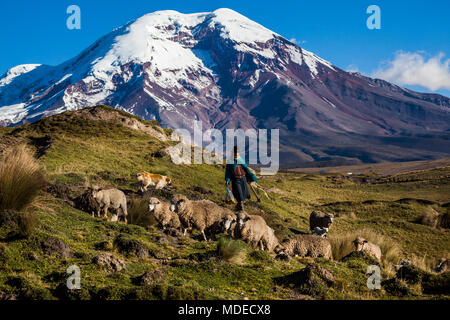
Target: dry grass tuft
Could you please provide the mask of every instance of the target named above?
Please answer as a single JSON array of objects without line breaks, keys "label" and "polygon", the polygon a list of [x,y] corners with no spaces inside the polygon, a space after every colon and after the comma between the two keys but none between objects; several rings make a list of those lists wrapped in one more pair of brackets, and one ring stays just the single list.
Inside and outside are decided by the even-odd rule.
[{"label": "dry grass tuft", "polygon": [[447,209],[447,212],[443,213],[439,213],[431,207],[427,207],[424,211],[423,215],[420,221],[421,224],[435,228],[450,228],[450,208]]},{"label": "dry grass tuft", "polygon": [[0,164],[0,210],[11,210],[22,211],[33,203],[39,192],[45,186],[45,181],[41,172],[40,167],[38,162],[24,146],[19,146],[6,152],[2,157]]},{"label": "dry grass tuft", "polygon": [[439,218],[439,214],[437,211],[430,207],[426,207],[424,210],[424,212],[420,222],[421,222],[421,224],[432,227],[437,227],[438,222]]},{"label": "dry grass tuft", "polygon": [[220,238],[217,244],[217,253],[222,260],[228,262],[241,265],[245,263],[247,256],[248,246],[242,241],[238,240],[234,240],[227,238]]},{"label": "dry grass tuft", "polygon": [[340,260],[347,255],[355,250],[353,243],[353,240],[358,236],[362,237],[371,242],[379,246],[381,250],[382,254],[382,261],[385,266],[391,266],[400,262],[401,258],[401,250],[397,244],[387,237],[376,233],[370,230],[361,230],[343,235],[339,235],[329,236],[329,240],[331,244],[332,248],[333,254],[334,259]]}]

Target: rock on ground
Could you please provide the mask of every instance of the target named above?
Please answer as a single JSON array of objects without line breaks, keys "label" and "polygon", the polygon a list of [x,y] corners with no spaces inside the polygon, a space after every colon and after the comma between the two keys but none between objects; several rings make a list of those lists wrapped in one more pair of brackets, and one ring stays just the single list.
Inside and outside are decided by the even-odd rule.
[{"label": "rock on ground", "polygon": [[116,258],[113,254],[109,253],[102,253],[92,259],[93,263],[100,265],[105,266],[114,272],[118,272],[124,269],[125,267],[125,263],[123,260]]},{"label": "rock on ground", "polygon": [[42,248],[44,252],[45,253],[49,255],[56,254],[57,254],[64,258],[72,258],[74,255],[72,249],[60,239],[52,237],[51,237],[46,240],[46,241],[42,243]]}]

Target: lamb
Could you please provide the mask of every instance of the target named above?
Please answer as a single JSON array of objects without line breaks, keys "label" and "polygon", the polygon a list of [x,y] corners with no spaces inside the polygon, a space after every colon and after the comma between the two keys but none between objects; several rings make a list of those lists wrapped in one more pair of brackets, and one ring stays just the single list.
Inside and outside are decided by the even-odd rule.
[{"label": "lamb", "polygon": [[181,228],[181,224],[178,215],[170,209],[170,203],[161,201],[154,197],[149,198],[149,211],[153,214],[155,218],[160,224],[164,231],[167,227],[177,229]]},{"label": "lamb", "polygon": [[278,244],[278,240],[275,235],[273,229],[270,228],[262,217],[257,215],[248,215],[245,211],[240,211],[237,215],[236,235],[251,245],[255,250],[259,246],[261,250],[264,250],[264,246],[266,246],[267,250],[272,251]]},{"label": "lamb", "polygon": [[438,273],[444,273],[449,271],[450,259],[442,258],[437,266],[434,270]]},{"label": "lamb", "polygon": [[367,241],[367,240],[361,237],[357,237],[353,242],[353,243],[355,247],[356,251],[362,251],[366,253],[370,256],[374,258],[379,261],[381,260],[381,255],[382,255],[380,247],[377,245]]},{"label": "lamb", "polygon": [[317,227],[324,229],[325,228],[330,229],[331,225],[332,224],[334,219],[334,215],[330,213],[326,213],[319,211],[313,211],[310,215],[310,230],[312,231]]},{"label": "lamb", "polygon": [[[98,208],[96,214],[98,216],[100,216],[100,211],[103,209],[104,217],[108,217],[107,216],[108,209],[115,209],[115,212],[112,216],[111,221],[118,221],[118,217],[122,217],[124,222],[127,223],[127,215],[128,217],[127,208],[127,203],[125,194],[122,191],[115,188],[105,189],[100,189],[95,187],[90,189],[92,194],[93,199],[98,203]],[[122,212],[119,216],[119,209]]]},{"label": "lamb", "polygon": [[328,228],[325,228],[315,227],[314,230],[311,231],[312,234],[317,235],[324,238],[327,238]]},{"label": "lamb", "polygon": [[186,235],[187,230],[190,230],[194,228],[200,231],[205,241],[208,241],[205,232],[211,233],[220,228],[222,221],[225,216],[234,214],[231,210],[221,207],[209,200],[190,201],[185,195],[177,194],[172,199],[171,210],[178,214],[183,230],[183,234]]},{"label": "lamb", "polygon": [[291,257],[294,256],[306,257],[306,256],[314,258],[323,257],[328,259],[332,259],[332,250],[330,242],[326,239],[315,235],[305,235],[301,234],[283,242],[275,248],[275,253]]}]

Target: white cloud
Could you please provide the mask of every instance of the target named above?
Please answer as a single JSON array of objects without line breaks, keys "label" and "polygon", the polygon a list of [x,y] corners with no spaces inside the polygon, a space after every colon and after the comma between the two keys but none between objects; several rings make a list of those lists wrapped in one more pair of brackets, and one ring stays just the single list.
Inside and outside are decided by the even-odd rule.
[{"label": "white cloud", "polygon": [[395,53],[395,57],[394,60],[386,62],[385,66],[381,66],[379,69],[372,73],[371,77],[383,79],[401,85],[418,85],[433,91],[441,89],[450,89],[450,59],[444,59],[445,55],[444,53],[440,53],[435,56],[427,58],[425,52],[404,52],[400,51]]},{"label": "white cloud", "polygon": [[308,42],[305,40],[300,41],[295,38],[292,38],[288,40],[294,43],[299,46],[303,45],[304,44]]},{"label": "white cloud", "polygon": [[349,72],[360,72],[358,66],[354,64],[351,64],[347,66],[346,70]]}]

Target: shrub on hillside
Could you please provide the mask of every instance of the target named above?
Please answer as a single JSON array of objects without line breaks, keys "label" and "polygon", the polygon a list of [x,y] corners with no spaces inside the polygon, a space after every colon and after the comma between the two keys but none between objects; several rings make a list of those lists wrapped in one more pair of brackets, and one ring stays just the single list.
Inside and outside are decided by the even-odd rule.
[{"label": "shrub on hillside", "polygon": [[39,164],[35,158],[28,152],[24,146],[20,146],[7,152],[0,163],[0,210],[12,210],[21,211],[30,205],[35,199],[39,192],[44,186],[45,181],[41,173]]}]

